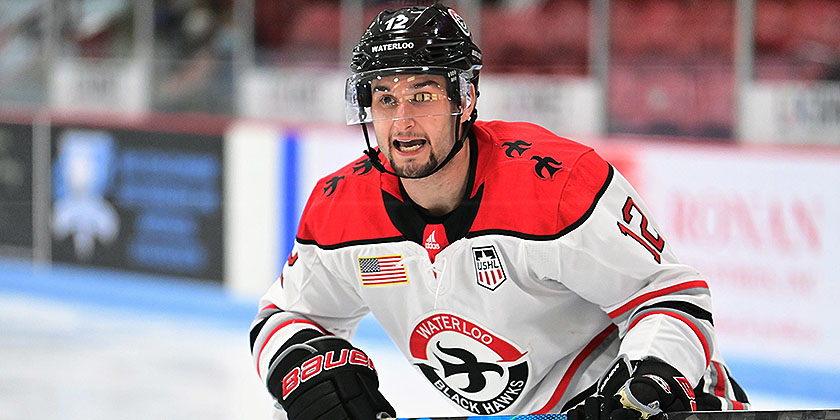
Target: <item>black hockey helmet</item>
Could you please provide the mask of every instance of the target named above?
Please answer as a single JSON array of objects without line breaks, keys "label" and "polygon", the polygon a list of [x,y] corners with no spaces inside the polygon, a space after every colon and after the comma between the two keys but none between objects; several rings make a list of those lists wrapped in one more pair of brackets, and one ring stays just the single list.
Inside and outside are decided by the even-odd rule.
[{"label": "black hockey helmet", "polygon": [[[449,67],[468,70],[477,65],[481,65],[481,51],[472,41],[471,34],[465,22],[455,11],[440,4],[436,4],[428,7],[416,6],[399,9],[388,9],[381,12],[374,20],[362,36],[358,45],[354,48],[351,69],[355,73],[380,69],[411,66],[426,66]],[[381,48],[395,43],[401,42],[415,45],[408,48]]]},{"label": "black hockey helmet", "polygon": [[370,81],[380,74],[409,73],[438,74],[446,77],[448,84],[447,88],[450,99],[464,98],[469,92],[464,82],[472,83],[478,92],[478,79],[482,61],[480,49],[473,43],[470,31],[462,18],[452,9],[440,4],[429,6],[413,6],[400,9],[387,9],[379,13],[364,33],[354,49],[350,67],[353,74],[347,81],[345,96],[347,106],[346,115],[348,124],[364,122],[371,115],[364,109],[371,104]]}]

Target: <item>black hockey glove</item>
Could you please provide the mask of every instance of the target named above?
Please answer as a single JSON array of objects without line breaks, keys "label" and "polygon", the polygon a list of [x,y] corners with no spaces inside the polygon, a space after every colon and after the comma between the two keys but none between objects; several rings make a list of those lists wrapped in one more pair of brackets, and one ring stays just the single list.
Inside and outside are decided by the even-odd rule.
[{"label": "black hockey glove", "polygon": [[686,411],[696,411],[696,406],[693,389],[687,380],[672,366],[656,359],[648,359],[632,363],[625,356],[617,359],[599,381],[595,395],[587,398],[582,404],[571,409],[567,414],[567,420],[632,420],[647,419],[663,412]]},{"label": "black hockey glove", "polygon": [[654,359],[645,359],[638,364],[631,378],[619,392],[620,402],[624,409],[619,412],[617,416],[610,415],[616,420],[635,420],[640,418],[645,419],[663,412],[688,411],[696,411],[695,395],[692,386],[684,376],[676,369],[667,363]]},{"label": "black hockey glove", "polygon": [[380,417],[396,417],[394,409],[378,390],[378,377],[372,363],[366,354],[343,339],[331,336],[313,338],[301,344],[295,344],[287,349],[272,363],[267,383],[269,391],[285,410],[289,420],[374,420]]}]

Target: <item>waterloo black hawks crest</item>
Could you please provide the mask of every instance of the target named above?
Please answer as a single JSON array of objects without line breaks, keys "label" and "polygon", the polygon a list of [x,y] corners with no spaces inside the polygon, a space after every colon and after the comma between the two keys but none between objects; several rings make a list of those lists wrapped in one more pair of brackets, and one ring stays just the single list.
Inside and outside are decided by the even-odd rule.
[{"label": "waterloo black hawks crest", "polygon": [[497,414],[517,401],[525,389],[529,375],[529,360],[526,353],[511,342],[474,322],[458,315],[447,313],[435,313],[424,317],[415,324],[409,339],[409,345],[414,364],[433,385],[448,398],[466,410],[479,415],[490,415]]}]

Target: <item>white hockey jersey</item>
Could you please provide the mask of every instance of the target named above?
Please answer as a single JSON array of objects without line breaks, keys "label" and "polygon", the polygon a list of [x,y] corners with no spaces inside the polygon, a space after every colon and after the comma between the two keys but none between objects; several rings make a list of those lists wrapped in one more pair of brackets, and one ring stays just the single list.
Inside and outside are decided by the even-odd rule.
[{"label": "white hockey jersey", "polygon": [[679,263],[640,197],[620,174],[590,148],[526,123],[476,122],[470,137],[471,161],[467,196],[456,210],[442,218],[431,217],[407,198],[396,177],[375,171],[364,158],[322,179],[313,191],[302,218],[297,241],[279,280],[266,292],[252,330],[252,349],[257,369],[264,381],[271,359],[296,332],[311,328],[349,338],[364,315],[372,312],[404,355],[440,392],[466,412],[480,415],[557,412],[591,386],[620,352],[634,359],[654,356],[676,367],[697,388],[699,405],[708,409],[744,408],[746,397],[729,375],[715,344],[709,288],[705,280],[692,268]]}]

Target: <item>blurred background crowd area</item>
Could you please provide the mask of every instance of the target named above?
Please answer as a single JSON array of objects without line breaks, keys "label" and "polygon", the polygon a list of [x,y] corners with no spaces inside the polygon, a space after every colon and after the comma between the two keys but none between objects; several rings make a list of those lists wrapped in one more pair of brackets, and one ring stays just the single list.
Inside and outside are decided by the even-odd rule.
[{"label": "blurred background crowd area", "polygon": [[[464,16],[484,54],[484,74],[504,76],[550,76],[560,81],[594,77],[603,87],[604,123],[594,133],[605,135],[616,133],[657,134],[732,141],[744,137],[738,130],[739,86],[747,81],[766,82],[828,83],[840,81],[840,0],[454,0],[448,3]],[[133,88],[142,91],[139,111],[192,112],[248,117],[242,106],[242,75],[257,69],[313,69],[347,75],[350,50],[378,10],[422,2],[359,0],[0,0],[0,109],[39,109],[62,104],[59,96],[69,89],[60,83],[68,63],[86,63],[83,72],[116,62],[130,62],[131,78],[143,81]],[[97,83],[130,83],[124,79],[107,77]],[[335,116],[311,115],[310,120],[336,120]],[[745,33],[748,41],[739,45],[739,33]],[[599,29],[596,22],[603,15],[605,26]]]}]

